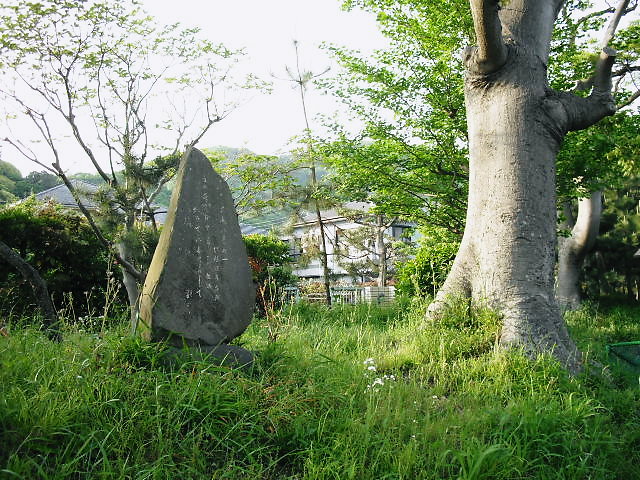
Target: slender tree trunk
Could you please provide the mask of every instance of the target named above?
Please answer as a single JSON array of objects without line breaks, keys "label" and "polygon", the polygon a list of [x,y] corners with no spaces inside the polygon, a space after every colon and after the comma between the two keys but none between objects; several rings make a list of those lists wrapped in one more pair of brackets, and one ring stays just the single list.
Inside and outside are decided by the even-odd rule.
[{"label": "slender tree trunk", "polygon": [[569,336],[554,295],[554,276],[556,240],[555,158],[566,131],[584,128],[614,111],[610,94],[610,72],[613,55],[604,55],[599,65],[594,91],[590,97],[582,98],[551,90],[547,82],[547,61],[553,24],[562,2],[555,0],[510,0],[507,8],[500,9],[499,0],[470,0],[479,47],[468,49],[465,55],[465,96],[469,132],[470,164],[469,202],[464,235],[450,274],[428,311],[430,317],[443,315],[451,299],[462,297],[477,303],[484,303],[500,312],[504,321],[499,340],[504,347],[518,346],[532,355],[542,352],[552,352],[572,373],[580,370],[581,360],[579,352]]},{"label": "slender tree trunk", "polygon": [[567,238],[561,238],[559,242],[558,259],[558,270],[556,294],[561,308],[565,310],[572,310],[578,308],[581,302],[580,280],[583,264],[587,254],[593,247],[598,235],[602,209],[602,191],[592,192],[589,197],[580,199],[578,203],[578,213],[577,218],[571,227],[571,236]]},{"label": "slender tree trunk", "polygon": [[[332,303],[330,285],[330,272],[328,264],[328,257],[325,230],[325,226],[318,200],[315,198],[314,203],[315,213],[320,235],[320,258],[323,271],[323,279],[325,294],[326,305],[331,306]],[[315,165],[315,161],[311,167],[311,179],[314,190],[317,188],[317,179]]]},{"label": "slender tree trunk", "polygon": [[625,270],[625,276],[626,294],[627,296],[630,300],[634,299],[633,282],[632,274],[631,273],[629,268],[627,267]]},{"label": "slender tree trunk", "polygon": [[[305,123],[307,139],[307,153],[310,157],[311,163],[310,169],[311,175],[311,180],[314,191],[317,191],[318,181],[317,182],[316,163],[313,154],[311,139],[311,132],[308,114],[306,106],[305,90],[310,80],[325,73],[314,75],[309,72],[302,73],[300,65],[300,58],[298,48],[298,42],[294,39],[294,46],[296,57],[296,68],[297,76],[291,75],[291,80],[297,84],[299,90],[303,116]],[[326,303],[329,307],[332,304],[330,286],[330,272],[328,264],[328,258],[325,231],[325,228],[318,199],[316,197],[314,204],[317,222],[320,234],[320,258],[323,271],[323,279]]]},{"label": "slender tree trunk", "polygon": [[10,265],[20,272],[23,277],[32,287],[35,300],[40,308],[43,316],[43,325],[49,338],[56,341],[60,341],[60,336],[57,328],[58,320],[56,311],[50,297],[46,283],[36,270],[10,247],[0,240],[0,257]]},{"label": "slender tree trunk", "polygon": [[[120,271],[122,272],[122,282],[127,293],[127,299],[129,302],[129,320],[131,324],[131,330],[134,335],[138,327],[138,302],[140,295],[140,286],[138,283],[138,279],[134,276],[124,267],[120,267]],[[128,246],[122,241],[117,244],[119,256],[131,264],[131,253]]]},{"label": "slender tree trunk", "polygon": [[384,240],[384,234],[386,227],[383,216],[378,214],[377,218],[376,241],[376,254],[378,258],[379,266],[379,272],[377,282],[378,287],[385,287],[387,284],[387,246]]}]

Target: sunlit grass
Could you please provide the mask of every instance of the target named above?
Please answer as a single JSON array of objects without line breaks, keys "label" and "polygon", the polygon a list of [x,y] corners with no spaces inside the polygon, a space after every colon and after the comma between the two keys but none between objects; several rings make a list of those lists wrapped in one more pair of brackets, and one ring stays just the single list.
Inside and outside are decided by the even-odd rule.
[{"label": "sunlit grass", "polygon": [[[424,305],[405,302],[392,307],[369,306],[325,308],[301,304],[283,312],[278,320],[277,342],[269,342],[269,327],[258,319],[238,341],[258,354],[252,371],[237,371],[204,362],[192,362],[170,369],[163,367],[162,348],[127,338],[125,325],[98,334],[68,325],[62,344],[52,343],[32,327],[11,327],[10,336],[0,338],[0,478],[343,479],[585,479],[640,478],[640,391],[637,374],[613,362],[602,376],[600,366],[576,378],[569,378],[552,358],[542,357],[532,362],[516,352],[504,353],[495,348],[499,320],[490,312],[457,312],[435,325],[423,323]],[[568,317],[575,337],[592,358],[606,366],[605,343],[640,338],[640,309],[621,307],[605,311],[589,307]]]}]

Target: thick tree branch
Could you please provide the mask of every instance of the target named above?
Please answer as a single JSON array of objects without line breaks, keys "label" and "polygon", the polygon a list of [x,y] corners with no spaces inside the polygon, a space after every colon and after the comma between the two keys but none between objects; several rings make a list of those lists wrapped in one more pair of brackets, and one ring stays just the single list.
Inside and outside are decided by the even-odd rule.
[{"label": "thick tree branch", "polygon": [[471,12],[473,17],[474,27],[477,38],[478,46],[473,51],[472,55],[467,55],[467,68],[481,74],[488,74],[496,71],[504,65],[507,59],[507,48],[502,38],[502,27],[498,13],[500,8],[499,4],[499,0],[470,0]]},{"label": "thick tree branch", "polygon": [[612,89],[612,68],[614,64],[617,53],[615,50],[609,47],[604,47],[601,53],[596,66],[596,70],[594,74],[593,87],[595,92],[610,94]]},{"label": "thick tree branch", "polygon": [[[626,14],[635,9],[636,5],[628,9],[630,0],[620,0],[615,10],[609,9],[597,12],[598,15],[613,12],[614,14],[600,43],[600,47],[604,53],[607,50],[612,51],[609,47],[610,42],[613,40],[615,33],[622,17]],[[593,87],[599,76],[601,77],[602,72],[607,70],[602,68],[603,56],[601,55],[597,65],[595,74],[591,78],[584,80],[579,80],[574,88],[574,92],[586,91]],[[611,67],[608,67],[608,74],[609,80],[612,76],[623,75],[629,70],[623,69],[615,73],[611,73]],[[612,63],[615,59],[615,53],[613,53]],[[604,79],[600,78],[601,84]]]},{"label": "thick tree branch", "polygon": [[46,283],[37,271],[4,242],[0,241],[0,258],[16,269],[31,286],[33,290],[34,297],[43,314],[43,323],[49,338],[56,341],[60,341],[60,335],[57,329],[58,317],[50,297]]},{"label": "thick tree branch", "polygon": [[611,73],[616,54],[615,50],[606,47],[602,51],[596,67],[596,71],[593,77],[593,88],[591,93],[588,97],[584,98],[568,93],[561,93],[559,97],[564,109],[566,116],[562,121],[565,131],[574,131],[587,128],[607,116],[614,114],[617,110],[611,91],[612,86]]},{"label": "thick tree branch", "polygon": [[585,249],[585,253],[592,248],[598,235],[599,228],[602,210],[602,191],[596,191],[591,193],[589,197],[579,199],[578,215],[575,222],[572,233],[572,238],[576,243],[580,245]]}]

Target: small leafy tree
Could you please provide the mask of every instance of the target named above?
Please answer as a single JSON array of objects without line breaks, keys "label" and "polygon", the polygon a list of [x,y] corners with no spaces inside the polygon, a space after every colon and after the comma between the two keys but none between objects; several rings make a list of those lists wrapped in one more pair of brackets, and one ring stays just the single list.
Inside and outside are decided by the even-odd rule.
[{"label": "small leafy tree", "polygon": [[394,247],[395,239],[386,232],[397,219],[370,212],[364,213],[360,210],[352,210],[343,207],[338,211],[357,226],[353,228],[338,229],[336,233],[334,253],[340,266],[353,276],[375,276],[377,285],[381,287],[387,286],[397,256]]},{"label": "small leafy tree", "polygon": [[288,244],[271,235],[252,234],[243,237],[257,290],[257,303],[259,314],[264,315],[275,308],[279,307],[284,295],[283,287],[296,284],[296,279],[292,274],[290,264],[289,248]]},{"label": "small leafy tree", "polygon": [[295,184],[295,180],[291,174],[298,169],[288,158],[256,154],[247,150],[241,150],[217,148],[203,150],[216,170],[227,182],[232,192],[237,213],[241,217],[251,217],[289,206],[294,200],[291,192]]},{"label": "small leafy tree", "polygon": [[[238,83],[231,73],[241,54],[202,38],[196,29],[184,29],[177,25],[159,26],[140,9],[136,0],[70,2],[65,0],[45,0],[38,2],[6,1],[0,8],[0,47],[2,51],[0,93],[18,125],[3,138],[25,157],[59,177],[73,193],[75,189],[66,174],[65,160],[70,156],[82,155],[101,177],[105,185],[101,203],[113,226],[117,219],[118,235],[109,235],[75,194],[79,206],[100,242],[113,253],[121,268],[131,307],[132,322],[135,322],[139,286],[144,281],[147,264],[136,263],[129,239],[139,220],[153,222],[153,202],[162,187],[174,174],[181,153],[197,143],[211,126],[224,119],[235,106],[235,92],[242,88],[257,86],[252,76]],[[80,152],[69,150],[64,135],[71,136]],[[47,150],[36,150],[31,140],[40,140]]]},{"label": "small leafy tree", "polygon": [[299,44],[294,40],[295,58],[295,70],[287,67],[288,81],[292,82],[299,93],[305,128],[302,140],[303,147],[294,152],[298,168],[308,169],[309,175],[309,183],[299,190],[300,205],[304,208],[308,207],[315,215],[316,222],[319,230],[317,256],[320,260],[323,272],[322,277],[326,304],[330,306],[332,302],[330,287],[331,275],[328,257],[326,225],[321,211],[326,205],[326,200],[332,197],[327,194],[326,187],[319,177],[319,167],[323,158],[312,136],[306,100],[307,89],[313,81],[324,74],[327,70],[317,73],[302,69],[300,61]]}]

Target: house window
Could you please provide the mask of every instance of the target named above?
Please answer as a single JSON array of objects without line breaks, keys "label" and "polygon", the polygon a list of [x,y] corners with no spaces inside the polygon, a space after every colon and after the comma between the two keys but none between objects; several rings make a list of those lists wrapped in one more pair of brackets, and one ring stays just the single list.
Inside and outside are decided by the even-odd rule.
[{"label": "house window", "polygon": [[289,254],[292,259],[295,260],[302,255],[303,251],[302,242],[302,238],[293,238],[286,240],[289,246]]},{"label": "house window", "polygon": [[404,226],[400,226],[394,225],[391,232],[393,239],[398,241],[409,242],[410,238],[408,234],[408,231],[410,227]]}]

